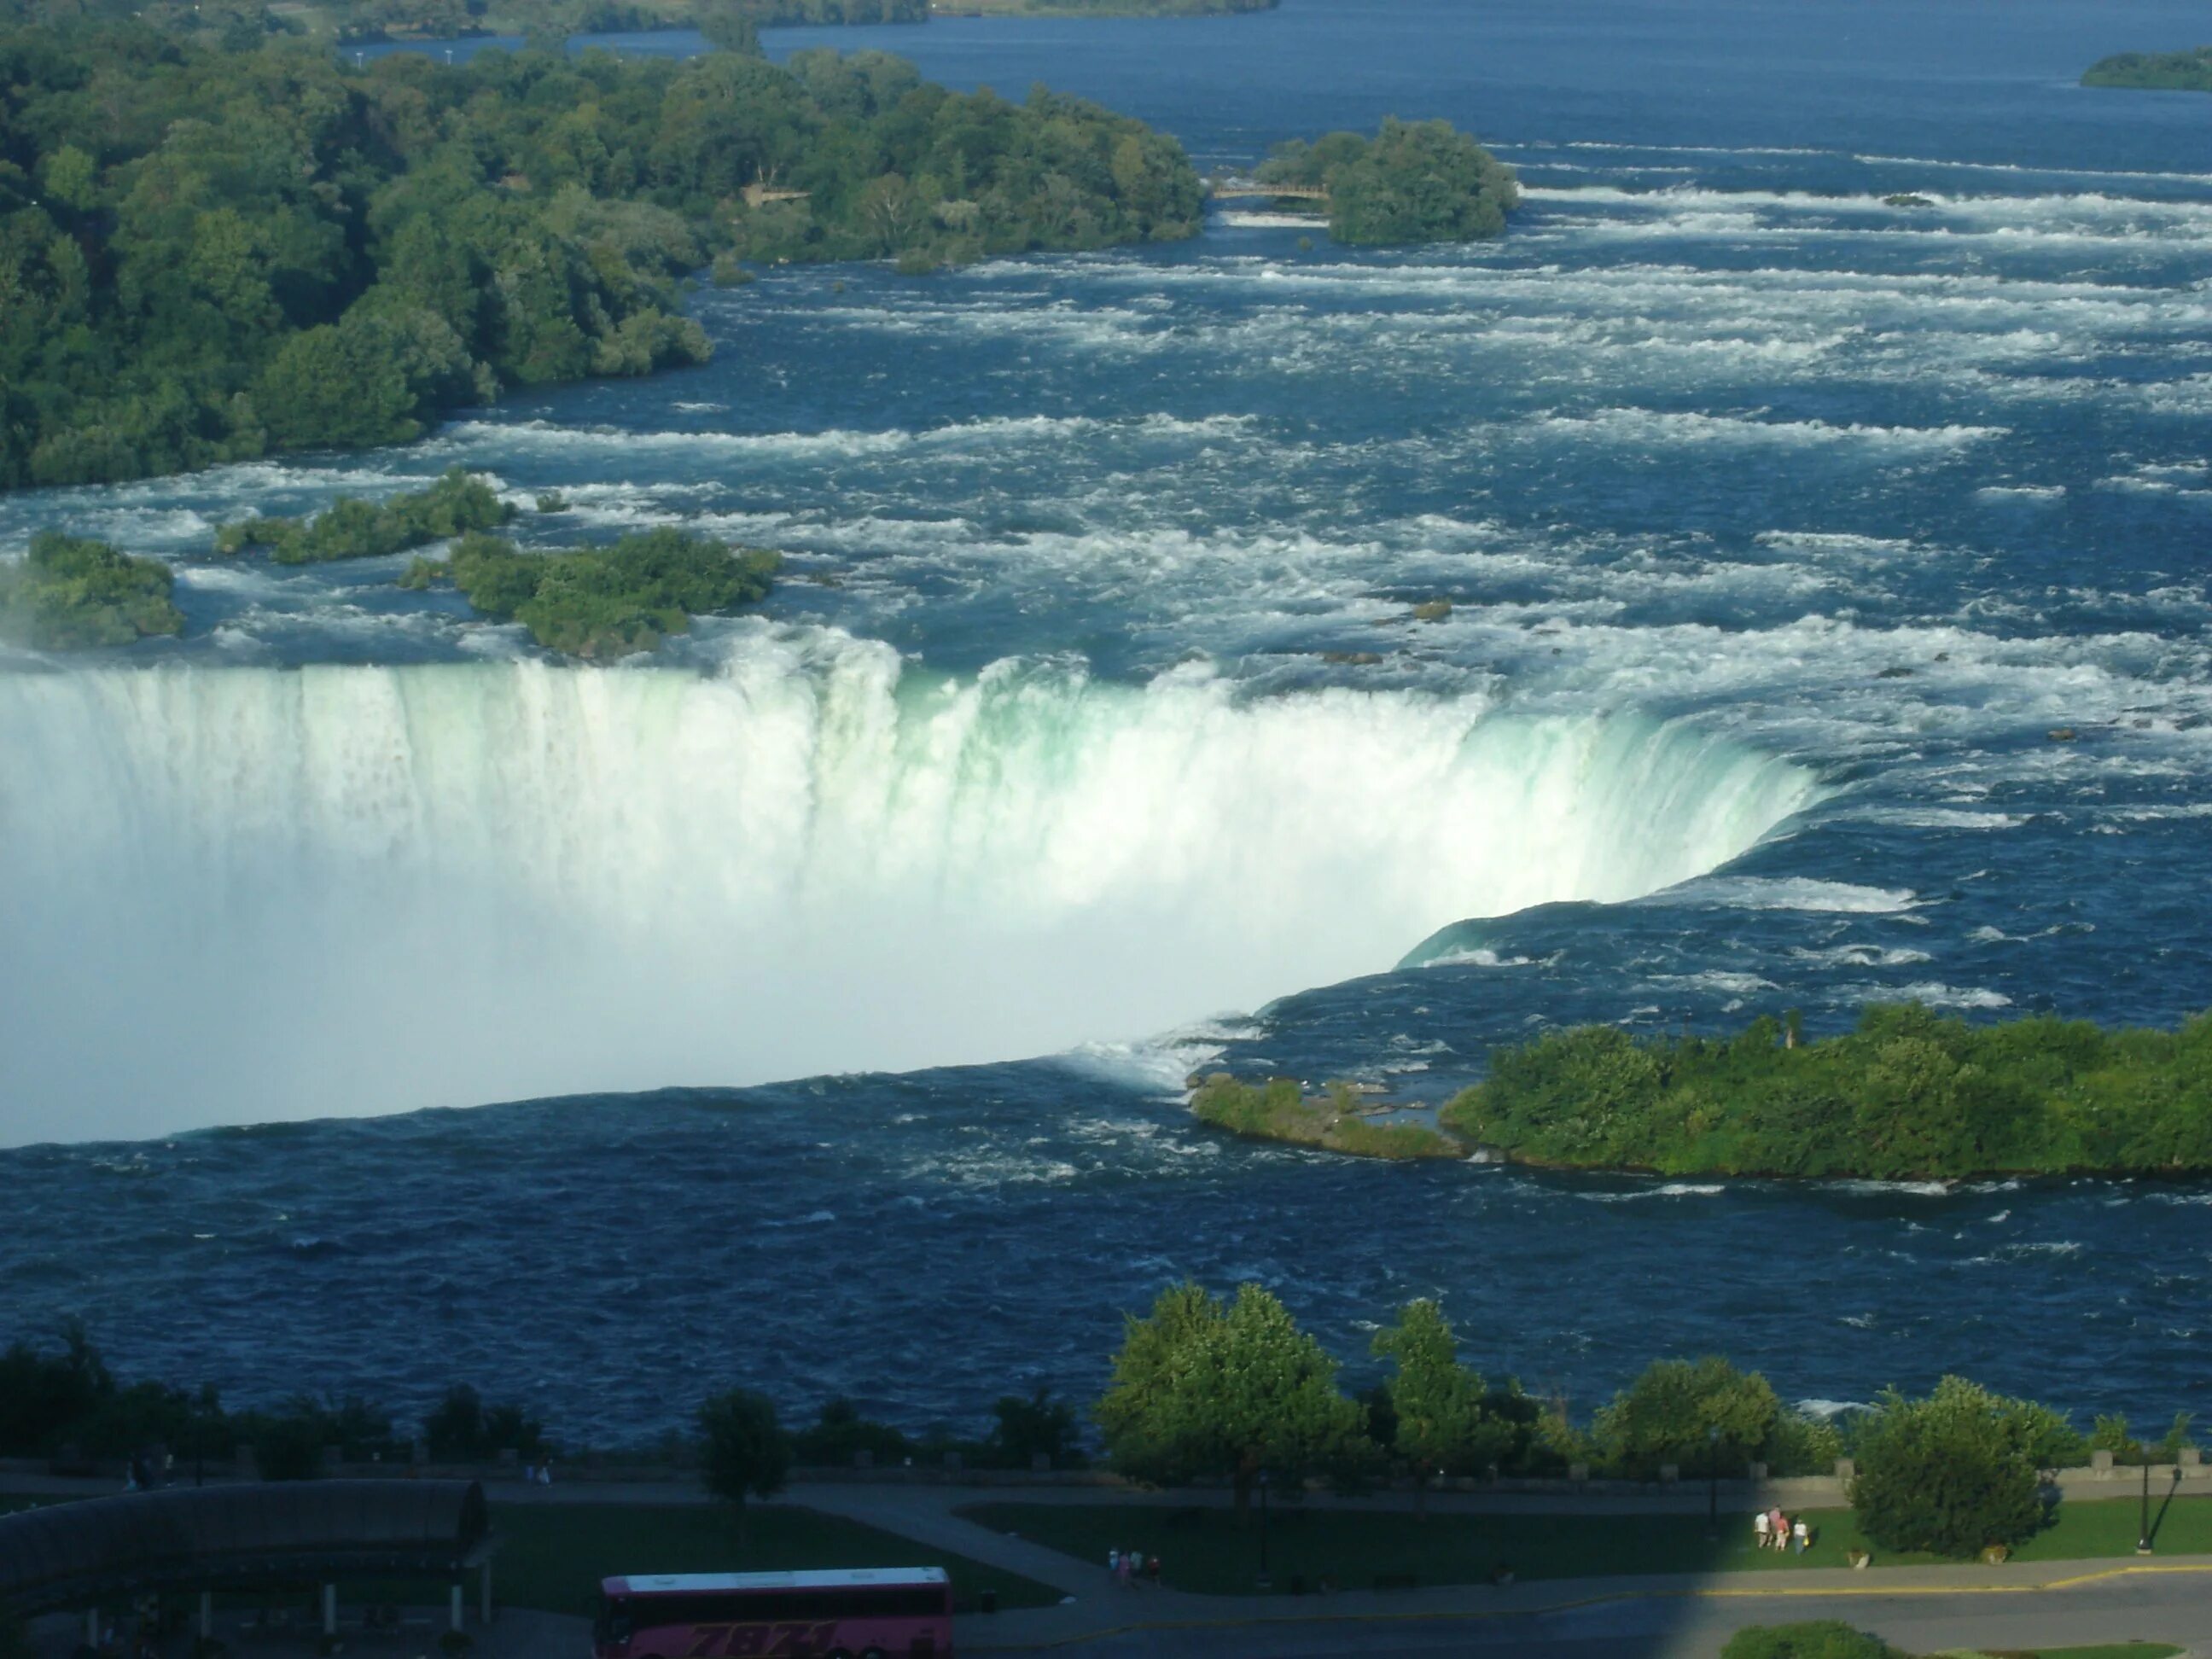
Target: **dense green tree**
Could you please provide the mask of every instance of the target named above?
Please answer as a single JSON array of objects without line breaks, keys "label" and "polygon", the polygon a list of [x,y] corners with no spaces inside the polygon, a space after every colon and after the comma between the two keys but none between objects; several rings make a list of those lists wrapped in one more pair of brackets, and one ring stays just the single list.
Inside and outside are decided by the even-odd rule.
[{"label": "dense green tree", "polygon": [[43,649],[70,649],[129,643],[140,638],[182,633],[184,618],[172,601],[173,574],[161,560],[128,556],[104,542],[70,538],[50,529],[34,534],[25,558],[18,566],[0,565],[0,635]]},{"label": "dense green tree", "polygon": [[543,1424],[521,1406],[514,1404],[486,1405],[476,1388],[463,1384],[450,1388],[422,1424],[422,1436],[428,1455],[434,1462],[483,1463],[509,1449],[526,1459],[534,1458],[545,1449]]},{"label": "dense green tree", "polygon": [[703,1443],[703,1474],[708,1492],[735,1507],[742,1543],[750,1497],[769,1498],[782,1489],[791,1462],[792,1444],[779,1424],[774,1403],[763,1394],[739,1389],[708,1400],[701,1408],[698,1419]]},{"label": "dense green tree", "polygon": [[1075,1405],[1053,1395],[1044,1385],[1037,1385],[1028,1396],[1016,1395],[1001,1397],[993,1407],[994,1423],[985,1449],[991,1460],[1006,1468],[1027,1468],[1042,1457],[1051,1468],[1078,1467],[1085,1461],[1080,1445],[1080,1429]]},{"label": "dense green tree", "polygon": [[[738,49],[678,62],[488,50],[464,66],[401,53],[359,67],[277,33],[237,51],[101,5],[92,21],[0,31],[0,487],[112,481],[306,446],[374,444],[412,437],[441,412],[518,386],[702,362],[709,344],[683,310],[682,278],[720,260],[907,258],[914,268],[1036,247],[1087,247],[1194,234],[1200,210],[1197,178],[1174,142],[1090,105],[1041,93],[1023,105],[949,93],[884,53],[803,53],[784,70]],[[740,48],[757,12],[738,0],[714,27]]]},{"label": "dense green tree", "polygon": [[1395,1420],[1391,1448],[1416,1468],[1418,1497],[1424,1498],[1431,1476],[1478,1474],[1512,1461],[1522,1437],[1514,1420],[1492,1409],[1483,1378],[1460,1362],[1455,1333],[1436,1303],[1423,1298],[1407,1304],[1395,1324],[1376,1333],[1371,1352],[1393,1362],[1387,1393]]},{"label": "dense green tree", "polygon": [[836,1396],[823,1405],[814,1425],[793,1435],[793,1455],[798,1462],[816,1466],[848,1468],[854,1465],[857,1454],[866,1450],[873,1464],[889,1467],[912,1455],[913,1442],[897,1428],[862,1416],[858,1407],[848,1397]]},{"label": "dense green tree", "polygon": [[1327,189],[1330,231],[1334,240],[1352,244],[1401,244],[1476,240],[1502,234],[1507,213],[1519,204],[1518,186],[1512,171],[1470,138],[1439,119],[1413,124],[1387,118],[1375,139],[1348,132],[1332,133],[1310,144],[1294,140],[1277,148],[1256,175],[1264,182]]},{"label": "dense green tree", "polygon": [[1925,1399],[1911,1400],[1893,1390],[1883,1395],[1871,1420],[1861,1428],[1855,1446],[1856,1468],[1849,1495],[1864,1534],[1880,1547],[1899,1552],[1924,1552],[1959,1559],[1969,1558],[1990,1545],[2014,1545],[2037,1532],[2046,1521],[2031,1440],[2039,1430],[2023,1403],[1999,1397],[1960,1377],[1946,1376]]},{"label": "dense green tree", "polygon": [[424,490],[401,493],[379,503],[342,495],[320,514],[298,518],[264,517],[227,524],[216,534],[216,552],[228,556],[258,548],[266,550],[276,563],[296,564],[387,556],[432,542],[499,527],[515,517],[515,507],[501,499],[485,480],[456,466]]},{"label": "dense green tree", "polygon": [[1293,1479],[1356,1462],[1367,1445],[1361,1407],[1335,1386],[1336,1364],[1295,1322],[1277,1297],[1256,1285],[1245,1285],[1226,1305],[1194,1283],[1164,1291],[1147,1317],[1129,1319],[1109,1388],[1094,1411],[1115,1467],[1139,1478],[1171,1483],[1212,1475],[1230,1480],[1240,1518],[1247,1514],[1254,1483],[1264,1473]]},{"label": "dense green tree", "polygon": [[1594,1436],[1608,1464],[1635,1479],[1651,1479],[1662,1465],[1673,1465],[1681,1471],[1703,1474],[1709,1458],[1717,1456],[1732,1470],[1757,1457],[1773,1438],[1784,1410],[1771,1386],[1760,1373],[1740,1371],[1723,1358],[1710,1356],[1692,1360],[1662,1360],[1654,1363],[1596,1416]]},{"label": "dense green tree", "polygon": [[2212,1170],[2212,1017],[2192,1019],[2177,1031],[2115,1030],[2045,1017],[1979,1027],[1911,1005],[1869,1006],[1853,1033],[1809,1043],[1787,1044],[1776,1021],[1762,1018],[1733,1038],[1682,1037],[1639,1041],[1613,1027],[1579,1027],[1492,1052],[1489,1079],[1448,1104],[1441,1121],[1464,1137],[1542,1164],[1690,1172],[1896,1178],[1959,1177],[1989,1172],[2185,1174]]},{"label": "dense green tree", "polygon": [[685,631],[695,616],[727,614],[765,598],[781,559],[771,550],[740,549],[665,527],[629,536],[605,548],[544,552],[525,551],[505,539],[479,533],[463,535],[443,565],[420,559],[400,578],[403,586],[423,587],[451,579],[478,612],[524,624],[539,645],[566,655],[601,660],[655,649],[665,635]]},{"label": "dense green tree", "polygon": [[2212,46],[2163,53],[2128,52],[2109,57],[2093,65],[2082,76],[2083,86],[2145,89],[2212,91]]}]

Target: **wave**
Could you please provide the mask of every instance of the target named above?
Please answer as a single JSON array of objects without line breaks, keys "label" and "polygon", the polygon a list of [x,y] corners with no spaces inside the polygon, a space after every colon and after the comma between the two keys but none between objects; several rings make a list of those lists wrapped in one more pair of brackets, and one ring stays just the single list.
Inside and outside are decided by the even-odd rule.
[{"label": "wave", "polygon": [[106,669],[0,677],[0,997],[21,1036],[0,1048],[0,1097],[19,1104],[10,1138],[143,1133],[190,1125],[998,1059],[1141,1035],[1302,987],[1382,969],[1438,921],[1568,899],[1627,900],[1723,864],[1814,796],[1809,773],[1691,726],[1630,716],[1520,716],[1478,696],[1327,690],[1254,698],[1195,670],[1123,686],[1065,667],[1005,661],[969,679],[921,673],[884,645],[763,627],[738,633],[716,672],[572,669],[523,660],[392,667]]},{"label": "wave", "polygon": [[1911,910],[1919,901],[1911,890],[1888,890],[1808,878],[1724,877],[1692,881],[1667,896],[1671,902],[1713,907],[1864,914],[1893,914]]},{"label": "wave", "polygon": [[2005,435],[2006,428],[1959,424],[1928,428],[1832,424],[1815,420],[1779,421],[1617,407],[1587,416],[1549,416],[1533,422],[1537,428],[1557,433],[1595,435],[1609,441],[1666,445],[1691,444],[1801,447],[1856,444],[1877,448],[1932,451],[1960,448]]}]

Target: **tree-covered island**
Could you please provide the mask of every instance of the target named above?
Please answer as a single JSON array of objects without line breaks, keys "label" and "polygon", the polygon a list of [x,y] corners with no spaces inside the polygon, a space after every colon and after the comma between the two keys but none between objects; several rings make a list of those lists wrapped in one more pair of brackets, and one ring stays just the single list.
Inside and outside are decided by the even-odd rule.
[{"label": "tree-covered island", "polygon": [[1277,147],[1254,175],[1258,183],[1325,191],[1329,234],[1339,242],[1358,245],[1413,244],[1486,239],[1503,234],[1508,213],[1520,204],[1519,186],[1513,171],[1468,137],[1441,120],[1409,123],[1387,118],[1375,138],[1342,131],[1310,143],[1294,139]]},{"label": "tree-covered island", "polygon": [[1286,1080],[1257,1087],[1209,1079],[1193,1095],[1198,1116],[1232,1132],[1373,1156],[1437,1156],[1478,1149],[1508,1161],[1561,1170],[1807,1178],[1961,1179],[1981,1176],[2081,1174],[2173,1177],[2212,1174],[2212,1015],[2193,1018],[2177,1031],[2114,1030],[2045,1017],[1979,1026],[1907,1004],[1870,1006],[1850,1034],[1801,1042],[1778,1021],[1760,1018],[1735,1037],[1636,1038],[1613,1026],[1582,1026],[1492,1051],[1488,1079],[1455,1097],[1441,1109],[1439,1146],[1389,1145],[1364,1144]]},{"label": "tree-covered island", "polygon": [[459,67],[401,53],[356,68],[316,46],[257,36],[230,45],[170,35],[137,21],[0,29],[0,488],[127,479],[307,447],[376,444],[413,438],[442,412],[515,386],[656,370],[705,358],[707,337],[682,312],[681,279],[720,257],[782,261],[900,258],[908,269],[1030,250],[1082,249],[1195,234],[1202,210],[1199,180],[1176,142],[1088,103],[1038,90],[1023,102],[947,91],[885,54],[800,53],[784,69],[736,50],[681,62],[491,51]]},{"label": "tree-covered island", "polygon": [[667,635],[686,632],[696,616],[729,614],[765,599],[781,559],[774,550],[740,548],[665,526],[626,536],[609,547],[526,552],[505,538],[477,532],[462,536],[443,563],[418,557],[399,580],[402,586],[423,590],[450,580],[477,611],[497,620],[520,622],[544,649],[592,661],[653,651]]},{"label": "tree-covered island", "polygon": [[377,504],[343,495],[320,514],[301,517],[260,517],[225,525],[217,533],[215,550],[224,556],[264,548],[275,563],[298,564],[387,556],[469,532],[494,530],[515,517],[514,506],[501,499],[485,480],[453,467],[425,490],[403,493]]},{"label": "tree-covered island", "polygon": [[2084,87],[2212,92],[2212,46],[2160,53],[2127,52],[2108,57],[2094,64],[2081,77]]},{"label": "tree-covered island", "polygon": [[129,556],[106,543],[46,531],[35,535],[21,562],[0,562],[0,640],[49,651],[125,644],[147,637],[181,634],[185,620],[172,600],[174,577],[167,566],[159,560]]}]

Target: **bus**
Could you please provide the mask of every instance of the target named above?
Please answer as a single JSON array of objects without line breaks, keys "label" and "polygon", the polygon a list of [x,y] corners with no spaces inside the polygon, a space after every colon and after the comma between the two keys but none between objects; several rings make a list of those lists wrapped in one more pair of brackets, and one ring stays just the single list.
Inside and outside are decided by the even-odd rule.
[{"label": "bus", "polygon": [[602,1602],[594,1632],[594,1659],[951,1659],[952,1589],[944,1568],[922,1568],[615,1577],[601,1581]]}]

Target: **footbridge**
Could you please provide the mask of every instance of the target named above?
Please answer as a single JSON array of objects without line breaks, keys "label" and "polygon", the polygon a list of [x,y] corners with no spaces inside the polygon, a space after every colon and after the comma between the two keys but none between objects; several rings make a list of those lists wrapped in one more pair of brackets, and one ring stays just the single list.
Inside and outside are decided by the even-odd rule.
[{"label": "footbridge", "polygon": [[1310,201],[1325,204],[1330,200],[1325,186],[1263,182],[1249,177],[1231,177],[1215,178],[1207,183],[1207,194],[1213,199],[1249,198]]}]

